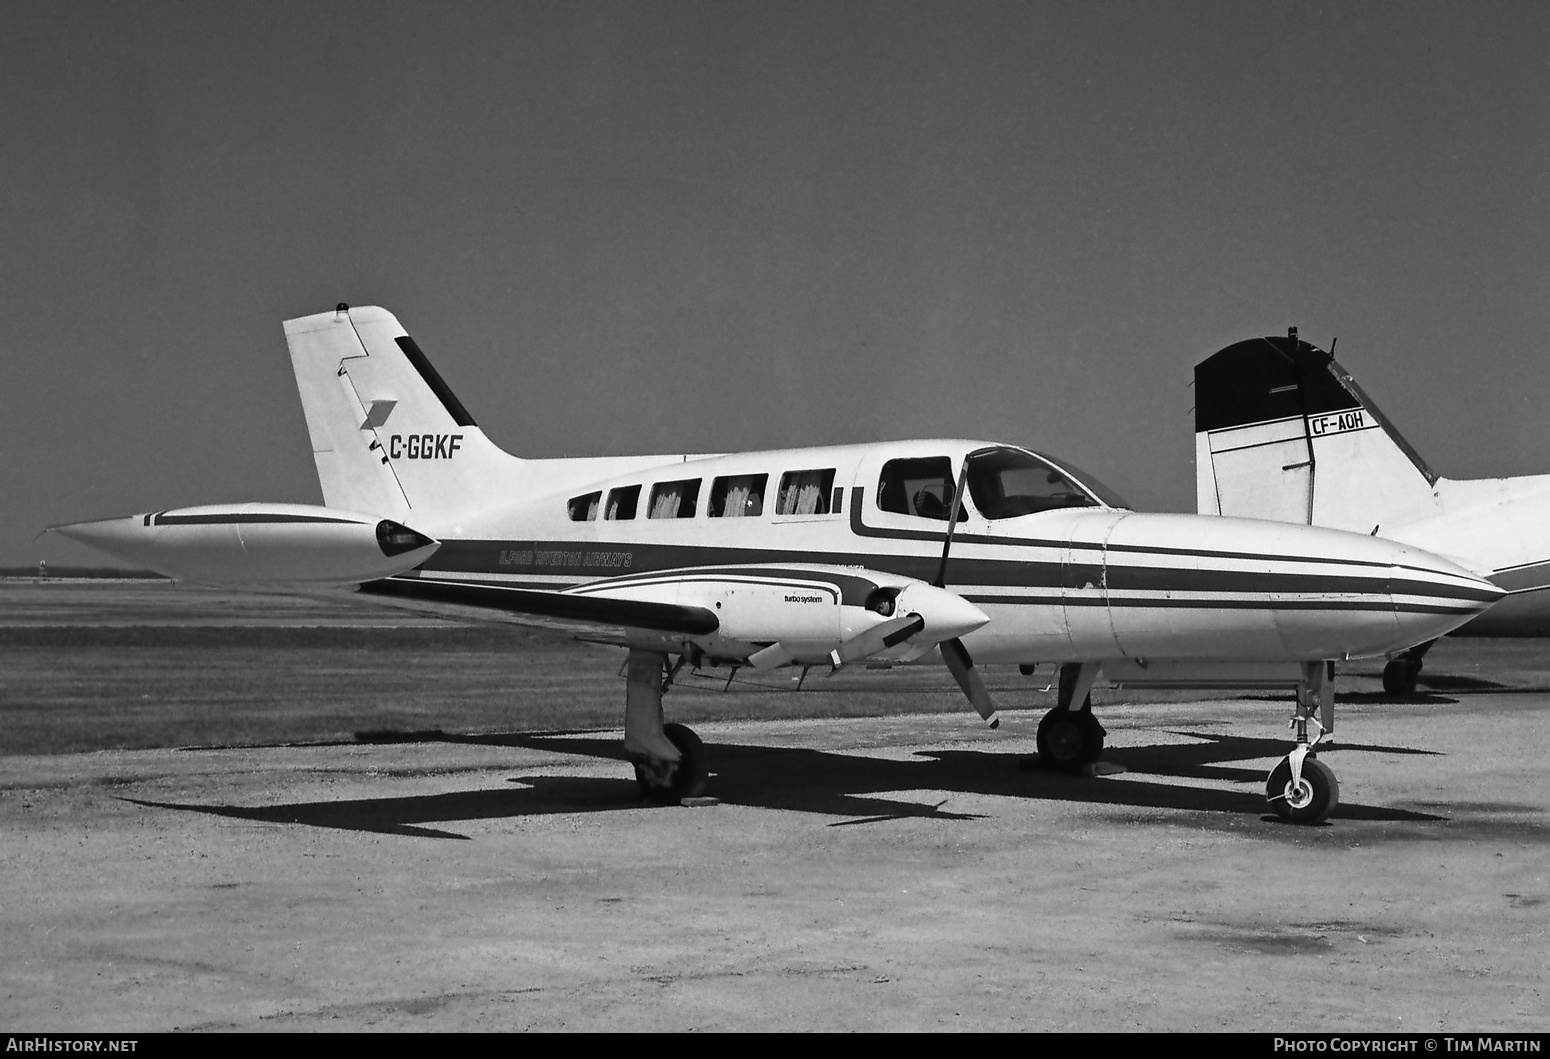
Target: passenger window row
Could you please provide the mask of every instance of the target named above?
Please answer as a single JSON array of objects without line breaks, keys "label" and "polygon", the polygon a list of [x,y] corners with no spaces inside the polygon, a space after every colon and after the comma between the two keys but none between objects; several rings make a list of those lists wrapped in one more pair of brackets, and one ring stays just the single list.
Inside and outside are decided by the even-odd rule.
[{"label": "passenger window row", "polygon": [[[833,486],[835,468],[786,472],[782,475],[775,499],[775,515],[817,515],[842,513],[842,490]],[[710,518],[758,517],[764,514],[769,474],[749,474],[714,477],[706,509]],[[597,521],[601,507],[603,520],[629,520],[637,517],[642,489],[641,484],[611,488],[604,504],[602,490],[571,498],[568,503],[570,521]],[[693,518],[698,514],[702,478],[657,482],[651,487],[645,517],[652,519]]]},{"label": "passenger window row", "polygon": [[[1080,476],[1095,488],[1090,488],[1041,455],[1005,446],[991,446],[969,453],[964,475],[969,499],[982,517],[991,521],[1019,517],[1055,509],[1106,505],[1118,509],[1131,509],[1128,503],[1085,473]],[[969,517],[964,497],[954,497],[957,486],[951,459],[946,456],[889,459],[879,475],[875,501],[880,511],[946,522],[953,507],[960,522]],[[790,471],[782,474],[774,502],[776,516],[841,514],[843,489],[834,487],[835,468]],[[709,518],[754,517],[764,514],[768,474],[746,474],[713,478],[708,505]],[[595,521],[602,505],[604,520],[626,520],[636,518],[642,485],[611,488],[605,505],[600,490],[570,499],[569,514],[572,521]],[[650,494],[646,518],[694,518],[698,513],[701,478],[654,483]]]}]

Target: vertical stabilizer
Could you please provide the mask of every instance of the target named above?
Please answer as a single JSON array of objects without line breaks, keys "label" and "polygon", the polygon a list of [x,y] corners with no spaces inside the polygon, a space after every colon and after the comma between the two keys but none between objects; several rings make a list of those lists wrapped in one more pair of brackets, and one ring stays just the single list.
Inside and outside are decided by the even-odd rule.
[{"label": "vertical stabilizer", "polygon": [[1228,346],[1195,367],[1197,511],[1205,513],[1296,522],[1369,533],[1379,526],[1408,522],[1434,514],[1438,508],[1433,489],[1437,477],[1328,352],[1296,339],[1294,331],[1290,337],[1253,339]]},{"label": "vertical stabilizer", "polygon": [[294,319],[284,324],[325,503],[331,507],[401,517],[411,514],[436,517],[461,510],[487,498],[523,463],[492,444],[391,313],[376,307],[340,307],[333,312]]}]

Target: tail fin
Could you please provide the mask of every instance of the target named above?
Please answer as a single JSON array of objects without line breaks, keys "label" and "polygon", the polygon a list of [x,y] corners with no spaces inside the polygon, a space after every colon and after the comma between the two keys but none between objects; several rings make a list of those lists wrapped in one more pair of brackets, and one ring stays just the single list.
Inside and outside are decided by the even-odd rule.
[{"label": "tail fin", "polygon": [[1298,339],[1294,328],[1287,338],[1270,337],[1234,343],[1195,367],[1197,508],[1198,512],[1311,524],[1366,533],[1437,513],[1436,476],[1330,354]]},{"label": "tail fin", "polygon": [[496,491],[523,463],[492,444],[391,313],[377,307],[350,308],[342,303],[335,311],[286,321],[284,325],[325,503],[331,507],[402,517],[414,512],[422,518],[461,510]]}]

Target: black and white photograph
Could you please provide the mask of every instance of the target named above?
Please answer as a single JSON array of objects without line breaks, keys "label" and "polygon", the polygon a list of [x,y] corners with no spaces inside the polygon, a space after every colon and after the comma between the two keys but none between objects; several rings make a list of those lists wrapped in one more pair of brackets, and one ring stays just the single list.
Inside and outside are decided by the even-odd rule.
[{"label": "black and white photograph", "polygon": [[961,1032],[1231,1034],[1255,1051],[1540,1051],[1550,1024],[1550,105],[1550,6],[1449,0],[449,0],[10,0],[0,5],[0,1034],[6,1051],[157,1051],[169,1033]]}]

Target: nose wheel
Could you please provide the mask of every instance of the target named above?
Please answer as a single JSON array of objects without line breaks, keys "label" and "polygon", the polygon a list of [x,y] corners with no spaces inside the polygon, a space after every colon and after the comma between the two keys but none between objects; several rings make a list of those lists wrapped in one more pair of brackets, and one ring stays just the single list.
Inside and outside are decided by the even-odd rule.
[{"label": "nose wheel", "polygon": [[1266,788],[1266,797],[1276,814],[1285,822],[1310,825],[1323,822],[1338,803],[1339,793],[1338,782],[1332,770],[1322,762],[1312,757],[1306,757],[1301,761],[1300,774],[1294,779],[1290,754],[1287,759],[1283,759],[1270,773]]}]

